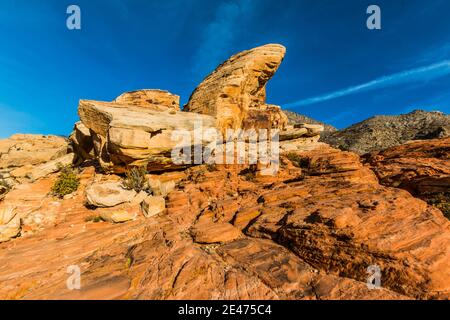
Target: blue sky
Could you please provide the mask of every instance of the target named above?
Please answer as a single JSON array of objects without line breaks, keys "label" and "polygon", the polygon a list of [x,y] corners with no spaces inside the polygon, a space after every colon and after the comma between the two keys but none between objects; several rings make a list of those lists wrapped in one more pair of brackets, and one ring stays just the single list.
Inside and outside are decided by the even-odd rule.
[{"label": "blue sky", "polygon": [[[343,0],[288,0],[280,1],[258,0],[172,0],[159,1],[143,0],[40,0],[0,0],[0,139],[17,132],[68,135],[77,118],[78,99],[112,100],[122,92],[142,88],[161,88],[180,95],[183,104],[204,77],[220,63],[234,53],[267,43],[281,43],[287,47],[287,54],[284,62],[268,86],[268,102],[282,106],[342,128],[376,114],[396,114],[408,112],[417,108],[450,112],[450,1],[392,0],[385,1]],[[382,30],[366,29],[366,8],[372,4],[380,5],[382,14]],[[81,7],[82,29],[71,31],[66,28],[66,9],[71,3]]]}]

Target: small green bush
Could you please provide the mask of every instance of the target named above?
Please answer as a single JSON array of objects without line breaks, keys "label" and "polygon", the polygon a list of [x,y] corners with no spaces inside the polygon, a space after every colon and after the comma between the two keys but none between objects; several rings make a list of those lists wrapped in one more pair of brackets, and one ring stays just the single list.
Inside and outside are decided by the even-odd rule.
[{"label": "small green bush", "polygon": [[52,188],[52,194],[62,198],[63,197],[76,191],[80,183],[78,178],[71,165],[65,166],[60,169],[60,174],[58,178],[55,182]]},{"label": "small green bush", "polygon": [[147,172],[146,167],[132,167],[126,171],[122,184],[124,188],[130,190],[134,190],[137,192],[145,191],[147,192],[151,192],[151,188],[148,180],[146,176]]},{"label": "small green bush", "polygon": [[91,222],[95,223],[102,222],[104,221],[102,217],[101,216],[91,215],[85,218],[85,222]]},{"label": "small green bush", "polygon": [[425,195],[429,204],[441,210],[445,217],[446,216],[449,220],[450,218],[450,193],[446,193],[442,192],[443,193],[439,193],[430,195]]},{"label": "small green bush", "polygon": [[294,152],[293,152],[286,154],[287,159],[291,161],[294,166],[301,168],[305,168],[305,169],[309,167],[309,160],[310,159],[301,157],[301,156]]},{"label": "small green bush", "polygon": [[250,165],[249,167],[239,172],[239,175],[245,177],[243,178],[247,181],[253,182],[256,178],[257,169],[256,165]]}]

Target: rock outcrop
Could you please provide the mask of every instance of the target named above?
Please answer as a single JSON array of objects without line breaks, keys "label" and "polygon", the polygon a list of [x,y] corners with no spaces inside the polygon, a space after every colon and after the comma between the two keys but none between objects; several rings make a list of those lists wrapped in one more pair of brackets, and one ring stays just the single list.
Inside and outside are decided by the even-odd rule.
[{"label": "rock outcrop", "polygon": [[[32,197],[36,200],[18,203],[20,213],[33,203],[36,210],[55,217],[54,223],[31,233],[34,221],[24,217],[23,237],[0,244],[0,263],[7,267],[0,269],[0,297],[10,299],[266,299],[372,299],[450,298],[450,222],[437,210],[403,190],[380,186],[372,171],[361,164],[357,155],[321,146],[314,150],[289,153],[282,157],[282,165],[277,176],[260,176],[257,170],[252,178],[242,172],[247,166],[218,166],[213,170],[205,166],[196,166],[186,170],[176,189],[167,195],[166,212],[146,218],[141,214],[134,214],[136,207],[103,208],[111,214],[86,208],[84,188],[97,179],[93,168],[85,168],[81,175],[81,189],[70,199],[55,201],[47,198],[52,176],[22,187],[21,198]],[[66,287],[68,265],[80,265],[82,272],[82,289],[70,291]],[[381,289],[372,290],[367,287],[367,267],[377,265],[381,271]],[[93,222],[89,218],[94,214],[107,218],[124,219],[125,223]],[[12,191],[5,200],[11,204],[19,193]]]},{"label": "rock outcrop", "polygon": [[274,44],[258,47],[235,55],[221,65],[196,88],[183,112],[179,111],[179,97],[168,92],[157,90],[142,90],[124,93],[112,102],[103,102],[87,100],[80,100],[78,111],[82,123],[76,124],[70,139],[81,159],[97,159],[104,170],[117,173],[124,172],[129,166],[146,166],[149,171],[159,171],[187,167],[174,163],[171,152],[181,141],[173,138],[174,131],[181,130],[190,133],[191,139],[197,133],[201,132],[199,141],[189,141],[186,146],[191,149],[196,145],[206,146],[217,139],[206,132],[207,129],[217,129],[225,140],[227,136],[226,129],[279,129],[284,141],[289,140],[288,150],[306,148],[317,143],[321,130],[317,130],[311,135],[311,130],[288,124],[288,118],[278,106],[266,104],[266,83],[274,75],[283,59],[286,50],[283,46]]},{"label": "rock outcrop", "polygon": [[383,150],[387,148],[403,144],[411,140],[431,139],[448,137],[450,133],[450,116],[440,112],[429,112],[420,110],[416,110],[410,113],[397,116],[376,116],[368,119],[344,129],[323,136],[321,140],[324,142],[341,149],[355,152],[359,154],[364,154],[372,151]]},{"label": "rock outcrop", "polygon": [[[177,112],[169,109],[162,111],[157,111],[146,107],[105,102],[81,100],[79,107],[79,115],[83,125],[89,129],[92,137],[95,153],[102,167],[108,171],[123,172],[127,166],[146,166],[153,171],[177,167],[171,161],[171,151],[180,143],[180,139],[173,139],[172,135],[175,130],[184,130],[193,134],[198,122],[207,127],[213,127],[215,122],[213,117],[199,114],[184,112]],[[211,142],[206,138],[205,144]]]},{"label": "rock outcrop", "polygon": [[147,89],[143,90],[138,90],[125,93],[116,98],[113,102],[119,104],[130,105],[147,108],[158,111],[163,111],[169,109],[169,110],[178,111],[180,110],[180,104],[179,106],[180,97],[171,93],[170,92],[156,89]]},{"label": "rock outcrop", "polygon": [[[303,121],[290,121],[279,107],[266,104],[265,86],[284,58],[285,48],[279,45],[267,45],[237,54],[220,66],[196,89],[184,111],[180,111],[178,96],[158,90],[142,90],[125,93],[111,102],[81,100],[78,109],[81,122],[77,123],[69,141],[55,137],[16,136],[0,143],[1,178],[16,177],[13,189],[1,179],[0,191],[0,299],[303,299],[450,299],[450,221],[444,217],[442,207],[426,199],[425,194],[448,194],[450,139],[443,139],[417,142],[365,156],[363,160],[355,153],[335,149],[318,141],[325,125]],[[178,129],[194,136],[205,128],[224,129],[268,129],[271,134],[279,130],[279,166],[269,176],[263,163],[215,164],[182,165],[173,162],[171,152],[180,143],[171,136]],[[71,181],[76,180],[76,187],[62,197],[51,195],[56,181],[63,182],[56,172],[63,159],[67,165],[75,161],[78,168],[71,173]],[[80,266],[82,288],[69,291],[67,267]],[[211,135],[203,134],[196,140],[182,141],[183,147],[204,146],[214,139]],[[381,285],[373,289],[370,270],[379,270]],[[145,167],[149,173],[141,168],[124,173],[131,166]],[[249,148],[251,142],[245,141],[244,147]]]},{"label": "rock outcrop", "polygon": [[[191,96],[184,110],[213,116],[217,122],[216,126],[223,131],[228,128],[234,129],[238,129],[242,128],[242,123],[249,117],[255,114],[249,110],[255,109],[256,117],[259,108],[265,108],[266,100],[266,84],[276,72],[284,57],[286,50],[283,46],[275,44],[269,44],[236,54],[219,66],[215,71],[205,78],[203,82],[197,87]],[[272,125],[281,127],[285,124],[285,118],[282,121]]]},{"label": "rock outcrop", "polygon": [[380,152],[375,152],[365,155],[364,160],[376,174],[379,179],[381,184],[404,189],[408,191],[413,195],[424,200],[438,208],[450,219],[450,138],[444,138],[442,139],[436,139],[410,142],[399,146],[390,148]]},{"label": "rock outcrop", "polygon": [[60,163],[64,165],[70,162],[69,158],[73,159],[75,155],[67,156],[72,151],[67,141],[64,137],[26,134],[16,134],[7,139],[0,140],[0,178],[7,182],[11,186],[29,180],[38,179],[52,172],[58,171],[57,164]]}]

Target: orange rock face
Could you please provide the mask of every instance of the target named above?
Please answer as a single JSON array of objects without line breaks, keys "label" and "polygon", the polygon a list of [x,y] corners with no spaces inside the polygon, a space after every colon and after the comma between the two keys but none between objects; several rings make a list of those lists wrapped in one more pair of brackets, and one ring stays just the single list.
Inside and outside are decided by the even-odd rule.
[{"label": "orange rock face", "polygon": [[149,108],[153,110],[164,110],[168,109],[176,111],[179,111],[179,103],[180,97],[171,93],[167,91],[152,89],[148,89],[144,90],[138,90],[124,93],[118,97],[112,102],[119,104],[130,105]]},{"label": "orange rock face", "polygon": [[434,205],[443,211],[450,220],[450,138],[438,139],[412,142],[399,146],[391,148],[381,152],[375,152],[365,156],[365,161],[373,170],[383,185],[392,186],[404,189],[408,191],[412,194]]},{"label": "orange rock face", "polygon": [[[30,200],[19,202],[19,193],[9,193],[2,204],[17,204],[19,212],[39,212],[44,218],[55,217],[38,227],[24,217],[23,236],[0,244],[0,298],[15,299],[245,299],[373,299],[450,298],[450,223],[440,211],[413,197],[406,191],[379,185],[372,171],[362,165],[355,154],[322,146],[315,150],[283,155],[280,172],[275,176],[260,176],[255,168],[242,166],[200,166],[187,169],[176,188],[166,196],[166,213],[147,218],[140,214],[135,220],[119,224],[91,220],[98,212],[85,207],[85,186],[95,180],[95,171],[90,166],[81,173],[81,187],[70,199],[62,200],[47,196],[53,177],[22,186],[20,197]],[[69,290],[66,283],[70,275],[67,268],[73,265],[79,266],[81,273],[81,290]],[[369,266],[377,266],[381,273],[381,289],[369,289],[367,283]]]},{"label": "orange rock face", "polygon": [[192,94],[187,105],[184,107],[184,111],[194,112],[214,116],[217,120],[217,127],[223,130],[228,128],[235,129],[240,129],[244,120],[249,116],[248,113],[251,108],[258,109],[265,106],[266,98],[266,84],[276,72],[284,57],[286,50],[283,46],[276,44],[269,44],[236,54],[219,66],[208,76],[204,80],[196,89]]}]

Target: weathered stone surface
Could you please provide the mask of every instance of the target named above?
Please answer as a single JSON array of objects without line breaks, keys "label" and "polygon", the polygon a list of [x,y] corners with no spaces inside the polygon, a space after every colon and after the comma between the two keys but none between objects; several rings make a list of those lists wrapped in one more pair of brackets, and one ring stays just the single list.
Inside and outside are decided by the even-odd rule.
[{"label": "weathered stone surface", "polygon": [[[212,299],[375,299],[448,298],[448,252],[449,224],[440,213],[403,191],[380,186],[372,172],[361,165],[357,156],[323,146],[314,151],[297,153],[302,160],[295,163],[285,158],[277,176],[255,178],[250,182],[240,173],[243,169],[233,166],[218,166],[212,173],[198,166],[186,170],[179,190],[172,191],[167,197],[167,213],[147,219],[140,215],[124,224],[86,222],[87,217],[101,215],[103,210],[112,212],[119,208],[100,208],[92,211],[84,206],[84,188],[99,178],[92,168],[86,168],[81,175],[80,189],[71,199],[54,201],[47,195],[54,180],[51,176],[8,193],[5,202],[20,206],[19,212],[30,212],[23,227],[24,236],[0,245],[0,282],[0,297],[10,299],[181,299],[185,298]],[[192,229],[203,223],[217,230],[231,222],[240,233],[238,238],[226,243],[195,243],[191,236]],[[366,285],[366,263],[377,264],[381,267],[383,289],[369,290]],[[67,265],[82,265],[83,285],[81,290],[67,291]],[[41,224],[38,230],[35,220],[46,219],[47,215],[56,217],[53,224]],[[123,204],[120,209],[135,211],[138,206]],[[205,233],[211,228],[201,228]]]},{"label": "weathered stone surface", "polygon": [[450,219],[450,138],[445,138],[411,142],[379,152],[374,152],[367,154],[364,158],[365,163],[373,170],[379,179],[381,184],[405,189],[415,196],[424,200],[438,208]]},{"label": "weathered stone surface", "polygon": [[28,179],[35,180],[40,179],[52,173],[58,172],[62,168],[60,167],[68,166],[72,165],[75,159],[75,153],[70,153],[54,160],[48,162],[34,167],[27,175]]},{"label": "weathered stone surface", "polygon": [[102,219],[108,222],[115,223],[123,223],[132,220],[136,219],[138,216],[138,209],[131,206],[119,206],[114,208],[110,208],[110,210],[100,210],[99,215]]},{"label": "weathered stone surface", "polygon": [[238,238],[241,234],[240,230],[232,225],[228,223],[218,223],[205,222],[201,223],[197,223],[191,230],[191,234],[195,242],[200,243],[208,244],[217,243],[224,243],[232,241]]},{"label": "weathered stone surface", "polygon": [[155,216],[164,212],[166,208],[166,203],[164,197],[160,196],[148,196],[142,201],[141,205],[144,216],[148,218],[151,217]]},{"label": "weathered stone surface", "polygon": [[245,129],[275,129],[284,130],[288,123],[288,118],[279,106],[271,105],[265,105],[260,105],[256,107],[252,107],[248,109],[247,115],[244,119],[242,123],[242,128]]},{"label": "weathered stone surface", "polygon": [[5,206],[0,209],[0,243],[8,241],[13,238],[19,235],[21,230],[21,222],[20,218],[17,214],[15,208],[10,206]]},{"label": "weathered stone surface", "polygon": [[[185,112],[157,111],[142,107],[132,106],[126,106],[114,103],[82,100],[79,107],[79,115],[84,125],[94,133],[94,144],[98,158],[103,168],[120,172],[124,170],[126,166],[138,166],[147,165],[151,171],[177,167],[172,163],[171,154],[172,150],[182,141],[180,136],[172,138],[173,130],[185,130],[193,133],[198,123],[209,128],[214,125],[214,119],[209,116]],[[200,143],[210,143],[209,137],[204,136]]]},{"label": "weathered stone surface", "polygon": [[153,110],[162,111],[168,109],[175,111],[179,111],[180,109],[179,103],[180,97],[171,93],[170,92],[156,89],[146,89],[144,90],[138,90],[124,93],[118,97],[113,101],[118,104],[131,105],[149,108]]},{"label": "weathered stone surface", "polygon": [[0,140],[0,169],[7,168],[14,168],[29,165],[37,165],[60,157],[66,154],[68,150],[68,145],[66,139],[62,137],[25,134],[16,134],[7,139]]},{"label": "weathered stone surface", "polygon": [[250,108],[258,108],[265,105],[266,94],[265,87],[267,82],[276,72],[284,57],[286,49],[283,46],[275,44],[269,44],[239,53],[233,56],[218,67],[215,71],[205,78],[203,82],[196,88],[184,110],[214,116],[217,121],[216,126],[224,131],[227,128],[238,129],[242,128],[243,121],[247,118]]},{"label": "weathered stone surface", "polygon": [[94,146],[93,138],[88,128],[81,122],[77,122],[74,127],[74,130],[69,138],[74,148],[75,153],[78,155],[81,161],[94,158],[95,157]]},{"label": "weathered stone surface", "polygon": [[130,202],[133,200],[137,193],[133,190],[125,190],[122,186],[121,182],[106,182],[104,183],[95,183],[89,186],[86,190],[86,197],[89,205],[97,207],[113,207],[123,203]]}]

